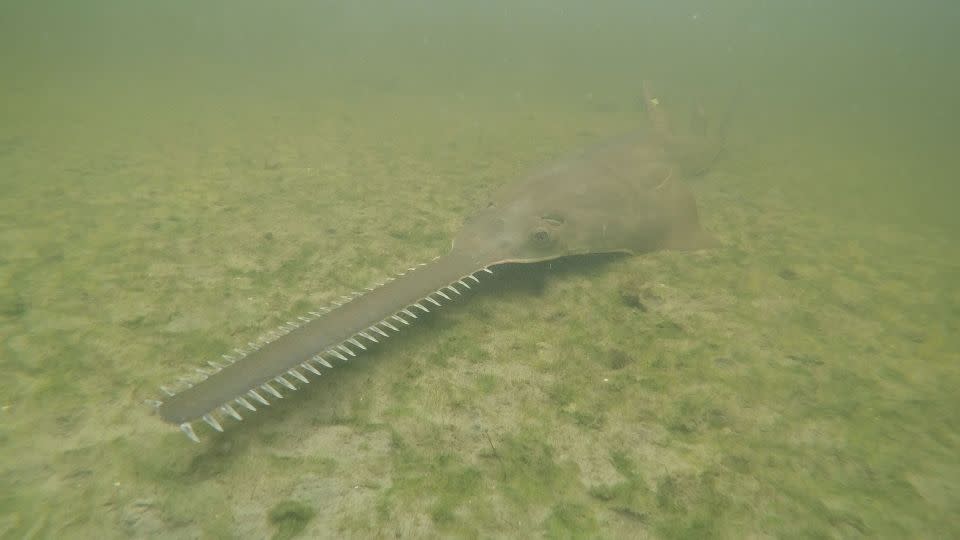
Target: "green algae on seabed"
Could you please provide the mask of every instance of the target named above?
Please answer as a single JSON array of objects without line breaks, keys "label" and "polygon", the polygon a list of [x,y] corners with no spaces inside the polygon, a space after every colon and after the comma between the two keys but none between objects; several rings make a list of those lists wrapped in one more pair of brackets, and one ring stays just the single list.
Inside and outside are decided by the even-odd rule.
[{"label": "green algae on seabed", "polygon": [[[526,270],[498,270],[500,278],[353,364],[339,366],[301,392],[195,448],[138,405],[169,379],[289,318],[441,253],[459,222],[492,188],[545,157],[591,143],[569,126],[587,126],[598,135],[622,131],[640,117],[552,97],[520,102],[510,93],[497,100],[369,94],[324,102],[313,94],[283,103],[239,96],[183,99],[159,84],[150,105],[173,112],[167,125],[111,94],[102,106],[82,101],[53,123],[65,132],[29,138],[3,164],[23,175],[15,197],[0,198],[4,218],[18,226],[1,237],[0,290],[0,482],[0,536],[104,538],[266,537],[297,529],[303,537],[529,536],[576,537],[833,536],[956,537],[959,427],[957,251],[943,231],[901,229],[843,215],[807,202],[801,187],[821,171],[761,168],[778,150],[745,141],[714,174],[696,184],[708,226],[724,241],[716,252],[561,262]],[[48,104],[17,99],[7,111],[29,111],[19,125],[30,127]],[[295,501],[299,507],[271,522],[278,501]],[[877,157],[866,153],[845,158],[864,165]]]},{"label": "green algae on seabed", "polygon": [[269,521],[276,528],[276,532],[272,535],[273,540],[289,540],[301,534],[306,527],[308,523],[315,515],[315,511],[306,505],[295,501],[283,501],[274,506],[269,513]]}]

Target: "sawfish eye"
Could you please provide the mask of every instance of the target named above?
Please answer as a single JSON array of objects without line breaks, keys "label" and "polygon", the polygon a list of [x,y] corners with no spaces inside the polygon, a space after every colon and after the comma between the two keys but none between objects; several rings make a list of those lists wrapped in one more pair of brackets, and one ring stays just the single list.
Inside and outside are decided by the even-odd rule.
[{"label": "sawfish eye", "polygon": [[538,242],[542,243],[546,242],[549,238],[549,232],[545,229],[541,228],[535,230],[532,235],[533,239]]}]

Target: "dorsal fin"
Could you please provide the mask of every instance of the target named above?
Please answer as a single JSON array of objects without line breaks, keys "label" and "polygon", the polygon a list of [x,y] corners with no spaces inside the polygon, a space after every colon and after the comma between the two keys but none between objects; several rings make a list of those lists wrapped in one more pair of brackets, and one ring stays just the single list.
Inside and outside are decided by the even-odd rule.
[{"label": "dorsal fin", "polygon": [[655,136],[661,140],[667,140],[671,135],[668,122],[664,111],[660,104],[659,99],[654,93],[650,85],[647,81],[642,81],[642,90],[644,101],[644,109],[652,126]]}]

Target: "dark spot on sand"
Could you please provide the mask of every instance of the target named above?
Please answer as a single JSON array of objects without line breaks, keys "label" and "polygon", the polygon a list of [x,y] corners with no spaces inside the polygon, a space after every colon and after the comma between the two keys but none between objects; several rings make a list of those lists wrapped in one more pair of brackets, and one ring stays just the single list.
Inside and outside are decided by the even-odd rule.
[{"label": "dark spot on sand", "polygon": [[788,359],[806,366],[819,366],[825,364],[822,360],[813,355],[801,354],[791,354],[786,356]]},{"label": "dark spot on sand", "polygon": [[622,369],[633,362],[634,358],[622,350],[616,349],[611,349],[607,355],[607,363],[610,369],[617,370]]},{"label": "dark spot on sand", "polygon": [[657,329],[666,337],[673,337],[678,336],[684,333],[684,328],[676,322],[668,320],[662,320],[656,324]]},{"label": "dark spot on sand", "polygon": [[274,525],[277,529],[272,538],[275,540],[284,540],[293,538],[302,532],[315,513],[313,509],[301,503],[293,501],[283,501],[274,506],[270,511],[268,516],[270,523]]},{"label": "dark spot on sand", "polygon": [[641,300],[640,295],[635,292],[621,290],[620,297],[623,304],[633,309],[636,309],[642,312],[647,312],[647,307]]},{"label": "dark spot on sand", "polygon": [[799,277],[797,273],[793,270],[788,268],[784,268],[778,272],[778,276],[785,280],[794,280]]},{"label": "dark spot on sand", "polygon": [[25,301],[20,297],[14,294],[13,296],[0,298],[0,315],[1,315],[11,318],[19,318],[26,314],[28,307]]}]

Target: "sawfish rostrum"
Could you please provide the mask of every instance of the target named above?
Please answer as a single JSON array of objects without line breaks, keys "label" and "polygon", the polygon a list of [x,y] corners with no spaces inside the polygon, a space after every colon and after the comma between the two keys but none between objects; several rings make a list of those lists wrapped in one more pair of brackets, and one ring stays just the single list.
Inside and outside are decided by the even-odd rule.
[{"label": "sawfish rostrum", "polygon": [[329,307],[310,312],[204,366],[173,388],[163,388],[166,397],[154,403],[162,419],[178,426],[192,440],[199,441],[192,424],[201,419],[219,432],[226,417],[241,420],[240,411],[253,411],[342,362],[415,322],[419,316],[465,293],[497,264],[538,262],[573,255],[617,252],[642,253],[663,249],[701,249],[714,243],[700,226],[695,199],[680,178],[699,165],[687,162],[688,153],[678,152],[678,138],[667,130],[665,119],[656,99],[646,94],[651,129],[626,135],[544,167],[499,191],[486,206],[466,220],[449,253],[400,274],[359,293],[346,296]]}]

